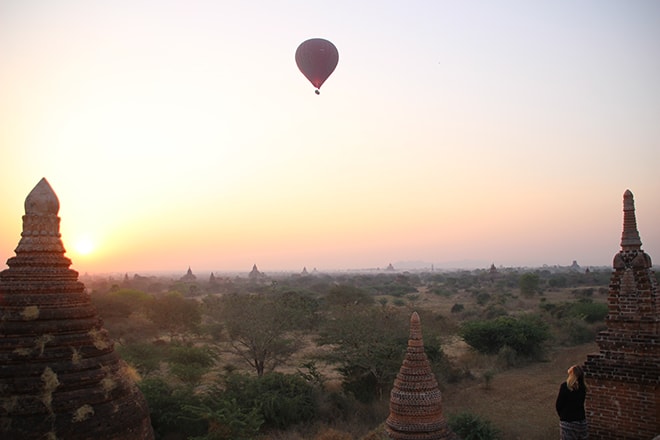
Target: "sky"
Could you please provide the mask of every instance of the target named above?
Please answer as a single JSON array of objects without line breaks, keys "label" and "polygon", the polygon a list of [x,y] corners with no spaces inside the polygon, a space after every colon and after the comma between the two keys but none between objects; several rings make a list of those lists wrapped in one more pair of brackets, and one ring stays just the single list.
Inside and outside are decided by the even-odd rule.
[{"label": "sky", "polygon": [[[87,273],[171,271],[249,271],[255,263],[261,271],[340,270],[385,267],[415,260],[441,267],[537,266],[554,265],[609,266],[621,243],[623,191],[632,190],[643,248],[652,258],[660,258],[660,7],[658,0],[420,1],[335,1],[69,0],[0,0],[0,260],[12,257],[21,235],[24,197],[45,176],[59,197],[62,239],[74,269]],[[328,38],[339,50],[339,65],[317,94],[294,63],[295,48],[309,38]]]}]

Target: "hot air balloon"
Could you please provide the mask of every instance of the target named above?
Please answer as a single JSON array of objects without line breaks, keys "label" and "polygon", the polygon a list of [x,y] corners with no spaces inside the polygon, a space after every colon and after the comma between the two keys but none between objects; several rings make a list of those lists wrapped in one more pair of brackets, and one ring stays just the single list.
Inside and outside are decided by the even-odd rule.
[{"label": "hot air balloon", "polygon": [[303,74],[312,84],[316,88],[315,93],[320,94],[319,89],[336,68],[338,61],[338,50],[331,42],[324,39],[315,38],[304,41],[298,47],[295,54],[295,58],[298,68]]}]

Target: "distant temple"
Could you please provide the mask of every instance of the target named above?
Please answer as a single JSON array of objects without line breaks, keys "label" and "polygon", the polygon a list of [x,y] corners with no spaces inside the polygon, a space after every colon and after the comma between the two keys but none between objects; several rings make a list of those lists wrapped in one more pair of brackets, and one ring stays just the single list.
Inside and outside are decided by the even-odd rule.
[{"label": "distant temple", "polygon": [[256,264],[254,264],[252,269],[250,273],[248,274],[248,278],[252,280],[256,280],[264,278],[264,274],[261,273],[257,268]]},{"label": "distant temple", "polygon": [[581,272],[582,270],[576,260],[573,260],[573,261],[570,267],[568,268],[572,271],[577,272]]},{"label": "distant temple", "polygon": [[197,278],[193,273],[190,267],[190,265],[185,275],[180,278],[180,281],[189,282],[197,281],[196,280]]},{"label": "distant temple", "polygon": [[420,319],[417,312],[413,312],[410,321],[410,334],[406,354],[390,395],[390,414],[386,421],[386,432],[391,440],[458,440],[457,436],[450,430],[444,418],[442,408],[442,399],[438,384],[424,350]]},{"label": "distant temple", "polygon": [[53,440],[112,439],[117,440],[154,439],[146,401],[132,380],[125,363],[120,360],[82,283],[78,281],[78,273],[70,268],[71,260],[66,257],[60,233],[59,201],[47,181],[43,178],[26,198],[22,232],[15,256],[7,260],[8,269],[0,272],[0,439],[44,439]]},{"label": "distant temple", "polygon": [[660,306],[657,281],[652,270],[651,258],[641,249],[641,241],[636,223],[633,194],[628,190],[624,193],[623,204],[624,217],[620,251],[614,258],[608,300],[609,313],[606,319],[606,329],[596,337],[600,352],[588,356],[585,366],[586,377],[589,388],[586,405],[591,440],[650,440],[660,433]]}]

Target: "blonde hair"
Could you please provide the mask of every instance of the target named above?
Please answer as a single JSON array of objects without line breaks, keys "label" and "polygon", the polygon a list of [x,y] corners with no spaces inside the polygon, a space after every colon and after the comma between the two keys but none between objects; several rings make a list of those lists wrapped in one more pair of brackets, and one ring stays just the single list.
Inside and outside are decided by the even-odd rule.
[{"label": "blonde hair", "polygon": [[568,388],[572,391],[576,390],[580,388],[580,385],[586,389],[586,384],[584,380],[584,372],[582,368],[578,365],[574,365],[568,369],[568,376],[566,382]]}]

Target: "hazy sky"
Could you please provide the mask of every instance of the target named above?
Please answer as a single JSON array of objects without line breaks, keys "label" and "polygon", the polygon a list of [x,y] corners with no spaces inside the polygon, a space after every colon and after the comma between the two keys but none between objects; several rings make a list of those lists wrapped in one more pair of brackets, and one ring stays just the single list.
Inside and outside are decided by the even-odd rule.
[{"label": "hazy sky", "polygon": [[[622,195],[627,188],[634,193],[643,250],[660,260],[660,2],[656,0],[448,1],[318,1],[0,0],[0,260],[12,257],[20,236],[24,197],[45,176],[59,196],[62,237],[74,269],[84,272],[171,270],[249,270],[255,262],[261,271],[384,267],[391,262],[421,260],[437,265],[517,266],[560,265],[609,265],[619,248],[622,224]],[[339,64],[318,95],[296,67],[293,54],[301,41],[316,37],[330,39],[339,49]],[[87,255],[78,247],[93,246]]]}]

